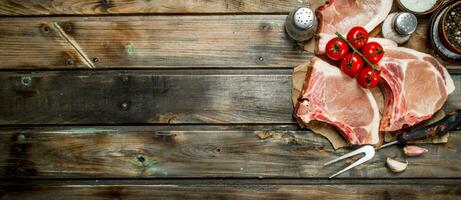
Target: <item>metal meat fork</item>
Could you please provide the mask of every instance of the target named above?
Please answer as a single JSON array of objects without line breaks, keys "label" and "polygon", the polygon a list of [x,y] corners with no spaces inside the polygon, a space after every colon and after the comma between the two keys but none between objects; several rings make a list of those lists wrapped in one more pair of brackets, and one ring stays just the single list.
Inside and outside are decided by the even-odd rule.
[{"label": "metal meat fork", "polygon": [[326,166],[339,161],[356,155],[361,153],[365,154],[364,156],[355,162],[345,168],[334,174],[329,177],[330,178],[332,178],[340,174],[357,166],[373,158],[375,154],[375,148],[372,146],[370,145],[366,145],[362,147],[351,152],[347,153],[342,156],[328,162],[323,165]]},{"label": "metal meat fork", "polygon": [[329,178],[332,178],[373,158],[377,150],[396,144],[405,145],[412,142],[429,138],[434,136],[446,134],[450,130],[461,125],[461,109],[457,109],[456,111],[450,112],[441,120],[435,123],[428,126],[416,128],[408,132],[405,132],[398,137],[396,141],[388,143],[382,146],[377,149],[370,145],[366,145],[362,147],[324,164],[326,166],[339,161],[356,155],[362,153],[366,154],[361,158],[353,163],[342,170],[330,176]]}]

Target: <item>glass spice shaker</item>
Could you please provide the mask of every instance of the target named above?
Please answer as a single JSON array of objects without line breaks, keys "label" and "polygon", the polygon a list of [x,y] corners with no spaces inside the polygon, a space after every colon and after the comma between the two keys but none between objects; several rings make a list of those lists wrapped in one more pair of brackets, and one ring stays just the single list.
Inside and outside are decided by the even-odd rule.
[{"label": "glass spice shaker", "polygon": [[415,32],[418,23],[415,15],[411,13],[405,12],[399,12],[397,13],[393,13],[389,14],[383,23],[382,28],[382,33],[383,37],[394,41],[399,44],[402,44],[408,41],[413,33]]},{"label": "glass spice shaker", "polygon": [[298,42],[303,42],[311,39],[315,34],[317,26],[317,20],[313,11],[308,7],[297,7],[287,16],[285,24],[285,29],[288,35],[294,40]]}]

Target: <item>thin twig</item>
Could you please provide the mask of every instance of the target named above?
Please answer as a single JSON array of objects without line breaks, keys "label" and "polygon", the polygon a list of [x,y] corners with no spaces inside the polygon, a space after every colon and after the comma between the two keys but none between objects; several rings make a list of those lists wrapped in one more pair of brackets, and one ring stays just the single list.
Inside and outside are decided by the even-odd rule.
[{"label": "thin twig", "polygon": [[61,28],[57,22],[53,22],[53,24],[57,31],[66,41],[66,42],[70,44],[70,45],[80,56],[85,64],[90,68],[94,69],[95,67],[93,63],[91,61],[86,55],[75,41],[65,33],[63,29]]}]

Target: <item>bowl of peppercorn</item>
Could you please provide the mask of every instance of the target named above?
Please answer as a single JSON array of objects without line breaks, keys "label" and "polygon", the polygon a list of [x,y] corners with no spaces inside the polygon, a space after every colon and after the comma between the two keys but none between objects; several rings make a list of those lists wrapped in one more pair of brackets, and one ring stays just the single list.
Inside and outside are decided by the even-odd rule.
[{"label": "bowl of peppercorn", "polygon": [[440,33],[440,38],[442,42],[447,48],[455,53],[460,54],[461,54],[461,1],[457,1],[457,2],[450,6],[443,16],[442,19],[442,23],[439,24],[443,26],[438,29],[443,33]]}]

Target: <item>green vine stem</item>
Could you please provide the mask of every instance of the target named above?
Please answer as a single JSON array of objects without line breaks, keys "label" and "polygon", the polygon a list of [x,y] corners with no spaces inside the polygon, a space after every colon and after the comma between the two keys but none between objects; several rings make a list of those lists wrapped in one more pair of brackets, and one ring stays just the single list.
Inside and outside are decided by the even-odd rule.
[{"label": "green vine stem", "polygon": [[368,65],[372,67],[372,69],[378,72],[379,73],[381,73],[381,70],[375,66],[369,61],[368,60],[361,52],[354,48],[352,44],[342,35],[338,32],[334,33],[340,38],[346,42],[350,48],[362,58]]}]

